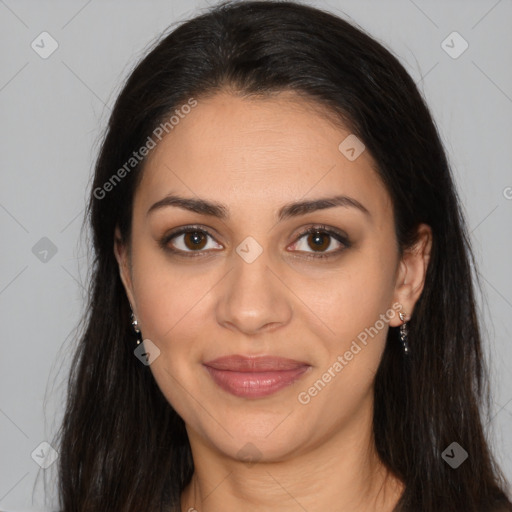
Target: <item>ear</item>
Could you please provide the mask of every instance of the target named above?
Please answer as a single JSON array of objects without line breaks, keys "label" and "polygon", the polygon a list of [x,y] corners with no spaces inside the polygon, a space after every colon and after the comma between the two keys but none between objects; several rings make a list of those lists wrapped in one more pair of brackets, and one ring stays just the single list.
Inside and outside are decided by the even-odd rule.
[{"label": "ear", "polygon": [[[405,250],[399,265],[394,296],[394,302],[399,302],[402,306],[402,310],[406,315],[406,319],[411,319],[415,305],[423,290],[425,282],[425,278],[429,262],[432,243],[432,232],[430,227],[426,224],[421,224],[418,228],[418,239],[414,246]],[[397,313],[388,323],[395,328],[403,323]]]},{"label": "ear", "polygon": [[[135,304],[133,290],[131,275],[131,263],[129,249],[126,242],[122,239],[118,225],[117,227],[116,225],[114,237],[114,253],[119,266],[120,277],[124,286],[130,305],[135,309]],[[132,310],[136,313],[134,309]]]}]

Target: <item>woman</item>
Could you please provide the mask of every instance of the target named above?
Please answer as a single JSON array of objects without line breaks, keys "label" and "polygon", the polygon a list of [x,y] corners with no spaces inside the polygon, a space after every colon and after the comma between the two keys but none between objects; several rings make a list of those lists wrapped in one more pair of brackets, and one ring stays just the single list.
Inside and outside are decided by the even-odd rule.
[{"label": "woman", "polygon": [[486,403],[486,378],[471,275],[472,253],[446,156],[430,114],[412,79],[393,55],[366,34],[333,15],[294,2],[224,3],[180,26],[162,40],[135,68],[116,102],[97,163],[89,206],[95,256],[86,326],[75,358],[60,443],[60,495],[62,511],[130,511],[309,510],[416,512],[512,510],[503,478],[487,446],[480,415]]}]

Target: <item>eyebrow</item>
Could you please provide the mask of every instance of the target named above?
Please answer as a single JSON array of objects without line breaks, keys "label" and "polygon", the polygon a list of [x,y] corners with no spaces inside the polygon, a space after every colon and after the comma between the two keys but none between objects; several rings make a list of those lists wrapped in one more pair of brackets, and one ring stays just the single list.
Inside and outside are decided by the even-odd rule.
[{"label": "eyebrow", "polygon": [[[355,199],[344,195],[331,196],[333,197],[320,198],[312,200],[293,202],[286,204],[278,210],[278,221],[282,221],[289,218],[296,217],[320,210],[336,207],[356,208],[371,219],[371,214],[365,206]],[[198,214],[216,217],[222,220],[228,220],[230,217],[227,206],[217,202],[200,199],[182,197],[174,194],[170,194],[153,204],[147,211],[147,215],[165,207],[178,207]]]}]

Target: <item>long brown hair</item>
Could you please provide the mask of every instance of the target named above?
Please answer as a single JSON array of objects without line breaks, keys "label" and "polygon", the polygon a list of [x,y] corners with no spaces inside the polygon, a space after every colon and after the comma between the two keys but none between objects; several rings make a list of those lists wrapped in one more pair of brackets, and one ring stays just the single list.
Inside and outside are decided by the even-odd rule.
[{"label": "long brown hair", "polygon": [[[449,165],[432,117],[414,82],[391,52],[355,26],[329,13],[293,2],[252,1],[221,4],[186,22],[162,38],[133,70],[114,106],[96,165],[87,213],[92,230],[94,255],[87,309],[71,372],[65,414],[59,434],[59,495],[62,512],[126,512],[178,510],[180,493],[190,480],[194,467],[183,421],[165,399],[148,368],[133,355],[134,340],[130,322],[130,310],[113,251],[114,230],[118,224],[124,241],[130,238],[133,197],[144,167],[144,158],[128,169],[120,180],[111,180],[166,117],[192,97],[199,100],[226,87],[245,95],[293,90],[326,106],[362,140],[378,164],[379,173],[393,201],[396,238],[402,250],[414,243],[415,228],[422,222],[431,226],[433,234],[432,250],[424,288],[408,327],[412,354],[406,359],[399,348],[396,328],[390,328],[384,355],[375,379],[374,436],[380,458],[406,485],[395,512],[481,512],[501,509],[512,512],[512,506],[504,491],[506,484],[490,453],[481,420],[490,402],[472,279],[475,263]],[[470,457],[454,470],[442,457],[443,451],[456,441]]]}]

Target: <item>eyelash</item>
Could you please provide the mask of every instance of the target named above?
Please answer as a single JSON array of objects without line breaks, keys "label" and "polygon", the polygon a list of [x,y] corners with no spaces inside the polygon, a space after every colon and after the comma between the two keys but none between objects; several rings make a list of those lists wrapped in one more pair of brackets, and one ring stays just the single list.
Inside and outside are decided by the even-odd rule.
[{"label": "eyelash", "polygon": [[[327,234],[346,247],[325,253],[306,253],[306,256],[300,256],[309,259],[325,259],[337,256],[343,251],[351,246],[349,239],[343,234],[324,225],[315,225],[306,229],[297,235],[296,242],[305,236],[311,234]],[[187,226],[189,227],[179,229],[163,236],[159,241],[161,248],[174,254],[186,257],[197,257],[209,252],[209,250],[205,251],[184,251],[172,248],[168,244],[172,239],[183,234],[198,232],[203,233],[214,239],[216,238],[206,229],[199,226]]]}]

